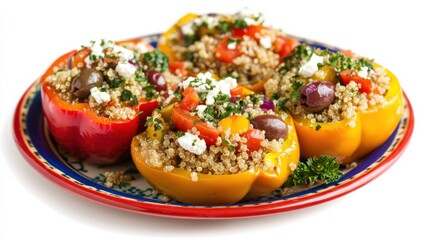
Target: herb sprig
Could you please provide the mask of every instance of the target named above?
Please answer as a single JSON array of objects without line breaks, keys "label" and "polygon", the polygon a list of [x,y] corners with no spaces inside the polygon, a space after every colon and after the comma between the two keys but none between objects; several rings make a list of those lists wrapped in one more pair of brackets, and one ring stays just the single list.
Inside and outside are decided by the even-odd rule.
[{"label": "herb sprig", "polygon": [[328,183],[336,181],[341,178],[343,174],[340,170],[340,166],[333,157],[323,155],[319,157],[313,157],[308,159],[304,162],[300,162],[297,167],[289,177],[287,181],[283,186],[289,186],[304,185],[313,184],[318,181]]}]

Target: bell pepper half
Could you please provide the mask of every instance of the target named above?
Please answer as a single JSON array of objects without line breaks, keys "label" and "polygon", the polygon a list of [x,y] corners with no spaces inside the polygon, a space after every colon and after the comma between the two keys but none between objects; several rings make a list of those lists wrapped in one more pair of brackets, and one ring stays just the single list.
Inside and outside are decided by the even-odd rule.
[{"label": "bell pepper half", "polygon": [[311,123],[309,120],[293,116],[298,137],[300,141],[301,155],[306,158],[315,156],[328,155],[335,157],[340,164],[346,164],[357,160],[369,153],[386,141],[399,123],[403,110],[403,98],[402,91],[397,78],[393,73],[386,69],[387,74],[390,78],[390,83],[389,88],[385,97],[386,101],[380,105],[357,112],[356,116],[351,119],[329,123]]},{"label": "bell pepper half", "polygon": [[274,166],[273,170],[264,170],[257,167],[241,173],[225,175],[211,175],[198,173],[198,181],[192,181],[189,171],[177,167],[170,172],[165,172],[162,167],[152,167],[147,164],[144,157],[140,154],[140,145],[137,135],[133,140],[131,144],[131,154],[134,162],[139,171],[152,186],[160,191],[167,196],[182,202],[192,204],[231,204],[242,200],[254,198],[260,196],[267,195],[282,185],[291,173],[291,165],[297,166],[300,154],[296,131],[295,131],[292,118],[288,117],[285,121],[289,129],[289,133],[281,148],[281,152],[271,152],[266,155],[264,159],[265,163],[270,163]]},{"label": "bell pepper half", "polygon": [[[181,45],[185,46],[184,36],[181,30],[182,27],[191,21],[201,16],[193,13],[188,13],[182,17],[172,26],[162,34],[158,44],[158,49],[168,56],[170,61],[170,68],[173,69],[172,73],[176,73],[177,66],[181,66],[178,71],[193,76],[197,74],[185,70],[182,62],[184,59],[177,56],[174,52],[172,48],[173,45]],[[238,28],[230,26],[231,35],[224,38],[220,41],[216,47],[216,55],[220,61],[228,63],[232,62],[234,59],[242,54],[240,50],[240,44],[238,43],[236,49],[229,49],[228,44],[231,39],[237,39],[240,41],[244,35],[257,40],[262,32],[270,29],[262,25],[253,25],[245,28]],[[279,54],[281,63],[283,58],[290,55],[294,47],[300,44],[299,41],[281,34],[277,34],[273,42],[273,51]],[[265,79],[250,85],[245,85],[246,88],[256,92],[262,92],[264,89],[264,84],[269,79]],[[201,36],[208,34],[217,34],[216,30],[210,32],[207,28],[201,28],[197,34]],[[222,16],[227,21],[231,21],[231,16]]]},{"label": "bell pepper half", "polygon": [[63,148],[66,152],[77,157],[82,160],[92,164],[115,164],[127,158],[124,157],[129,156],[129,146],[134,136],[144,129],[145,120],[158,105],[158,101],[151,101],[139,100],[138,104],[134,106],[136,111],[141,113],[132,119],[124,120],[114,120],[104,117],[98,116],[90,107],[88,103],[81,103],[71,104],[63,100],[58,94],[54,87],[47,81],[47,77],[53,74],[56,68],[66,68],[69,60],[78,51],[73,51],[63,55],[54,62],[43,75],[40,80],[43,112],[50,132],[53,137],[59,146]]}]

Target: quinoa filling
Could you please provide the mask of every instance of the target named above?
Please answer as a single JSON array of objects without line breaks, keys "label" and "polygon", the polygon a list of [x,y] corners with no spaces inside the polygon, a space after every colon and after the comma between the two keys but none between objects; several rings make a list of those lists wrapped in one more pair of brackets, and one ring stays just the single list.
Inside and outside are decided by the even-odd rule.
[{"label": "quinoa filling", "polygon": [[294,49],[292,55],[284,59],[284,61],[279,67],[276,74],[264,84],[266,95],[273,99],[277,106],[281,109],[299,117],[308,119],[312,122],[335,122],[353,118],[358,111],[366,110],[372,108],[385,102],[385,96],[389,87],[390,79],[387,75],[385,69],[374,64],[373,61],[353,54],[335,53],[325,50],[317,49],[308,45],[303,44]]},{"label": "quinoa filling", "polygon": [[155,111],[147,121],[148,130],[137,136],[141,148],[137,149],[150,167],[161,167],[168,172],[178,168],[188,170],[193,180],[197,181],[196,173],[219,175],[240,173],[258,167],[265,170],[272,170],[274,166],[264,162],[264,158],[268,152],[281,152],[283,141],[287,138],[288,128],[284,120],[289,116],[285,113],[275,113],[274,103],[260,94],[250,94],[246,96],[233,95],[237,88],[236,80],[232,78],[227,78],[216,81],[210,73],[200,74],[195,77],[190,77],[180,84],[179,90],[175,94],[174,103],[166,103],[163,108]]},{"label": "quinoa filling", "polygon": [[138,113],[137,106],[140,100],[156,100],[160,102],[163,100],[163,96],[167,91],[167,83],[171,81],[177,81],[176,77],[166,71],[168,64],[168,58],[162,53],[157,50],[153,51],[149,51],[148,46],[142,42],[137,43],[131,42],[126,42],[121,44],[117,44],[112,41],[98,40],[100,41],[92,41],[88,46],[84,46],[75,54],[70,59],[67,65],[63,68],[54,69],[54,73],[46,79],[57,92],[61,99],[70,104],[88,103],[92,110],[100,116],[116,120],[120,120],[133,119]]},{"label": "quinoa filling", "polygon": [[[244,10],[232,15],[226,15],[214,14],[202,15],[192,20],[181,26],[179,32],[167,37],[171,43],[171,49],[175,59],[184,62],[187,69],[194,73],[210,71],[220,77],[232,76],[237,79],[240,84],[254,84],[260,81],[264,81],[274,75],[276,69],[285,54],[282,47],[285,41],[285,36],[275,29],[265,26],[263,16],[259,13],[254,13]],[[293,41],[294,44],[299,42]]]}]

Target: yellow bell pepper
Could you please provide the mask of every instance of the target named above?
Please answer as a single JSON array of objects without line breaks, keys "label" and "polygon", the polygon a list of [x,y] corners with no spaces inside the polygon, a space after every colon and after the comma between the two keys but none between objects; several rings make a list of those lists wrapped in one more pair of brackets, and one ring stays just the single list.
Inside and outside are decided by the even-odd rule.
[{"label": "yellow bell pepper", "polygon": [[220,121],[219,122],[219,126],[223,127],[222,128],[222,133],[226,132],[228,129],[230,132],[230,134],[241,134],[245,132],[249,129],[250,123],[250,121],[246,118],[242,116],[236,115],[232,115],[232,116],[225,118]]},{"label": "yellow bell pepper", "polygon": [[283,184],[291,173],[293,166],[297,165],[299,161],[299,147],[296,133],[293,124],[292,118],[288,117],[285,121],[289,128],[289,134],[282,146],[280,152],[271,152],[266,155],[264,159],[265,163],[275,167],[270,170],[264,170],[257,167],[239,174],[219,175],[197,174],[198,178],[196,182],[192,181],[189,171],[177,167],[170,172],[165,172],[162,167],[157,168],[149,166],[141,154],[138,137],[134,138],[131,145],[131,153],[134,162],[140,172],[151,185],[167,196],[182,202],[192,204],[231,204],[239,201],[269,194]]},{"label": "yellow bell pepper", "polygon": [[171,27],[168,30],[162,34],[160,39],[158,43],[158,49],[168,56],[170,61],[181,61],[181,59],[176,59],[176,58],[171,48],[171,44],[172,45],[180,44],[177,42],[181,41],[179,32],[181,27],[188,22],[200,16],[197,14],[192,13],[188,13],[181,18]]},{"label": "yellow bell pepper", "polygon": [[386,101],[382,104],[363,111],[359,111],[355,117],[351,119],[338,122],[326,123],[312,123],[308,120],[293,116],[298,137],[300,141],[301,155],[306,158],[315,156],[328,155],[336,157],[338,162],[342,164],[346,164],[355,161],[369,153],[386,141],[399,123],[403,110],[403,95],[398,80],[394,74],[388,70],[386,71],[391,80],[387,94],[385,96]]}]

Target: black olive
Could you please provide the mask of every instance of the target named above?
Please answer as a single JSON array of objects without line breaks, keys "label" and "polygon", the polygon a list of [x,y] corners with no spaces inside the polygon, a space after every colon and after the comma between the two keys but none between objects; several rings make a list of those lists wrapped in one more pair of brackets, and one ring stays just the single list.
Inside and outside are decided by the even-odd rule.
[{"label": "black olive", "polygon": [[266,139],[270,140],[277,139],[277,140],[281,138],[286,139],[288,134],[288,128],[285,122],[279,117],[278,116],[265,114],[266,115],[261,115],[257,116],[250,121],[253,126],[255,129],[264,130]]},{"label": "black olive", "polygon": [[335,95],[335,86],[331,82],[325,81],[318,81],[309,84],[304,87],[301,92],[300,97],[300,103],[302,107],[309,111],[314,112],[319,112],[327,107],[334,101]]},{"label": "black olive", "polygon": [[71,91],[73,95],[81,99],[83,99],[87,98],[90,94],[90,89],[94,87],[101,87],[104,79],[103,75],[99,72],[93,69],[89,68],[87,69],[83,69],[78,76],[77,76],[72,80]]}]

